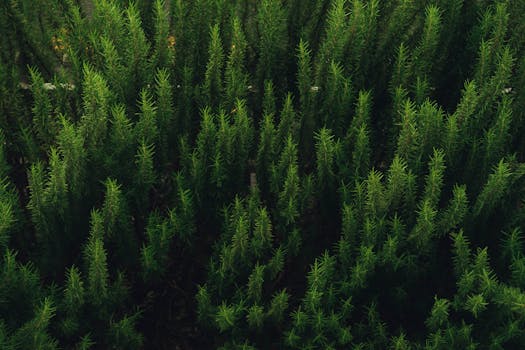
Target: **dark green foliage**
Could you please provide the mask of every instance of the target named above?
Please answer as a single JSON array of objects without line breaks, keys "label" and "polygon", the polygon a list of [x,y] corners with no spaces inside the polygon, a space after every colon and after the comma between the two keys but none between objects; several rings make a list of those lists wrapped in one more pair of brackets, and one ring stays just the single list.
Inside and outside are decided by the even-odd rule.
[{"label": "dark green foliage", "polygon": [[81,0],[11,0],[0,3],[0,298],[0,348],[8,350],[45,349],[519,349],[525,348],[525,123],[525,7],[521,1],[307,0],[157,0],[153,1]]},{"label": "dark green foliage", "polygon": [[214,109],[218,107],[218,100],[221,96],[223,91],[223,84],[222,73],[224,62],[224,55],[220,35],[220,29],[217,24],[210,29],[209,60],[206,67],[205,78],[203,87],[204,101],[204,105],[214,108]]},{"label": "dark green foliage", "polygon": [[279,82],[279,87],[283,87],[285,76],[285,64],[287,61],[287,50],[288,46],[287,29],[286,10],[281,0],[262,0],[257,7],[257,27],[259,35],[258,48],[259,59],[257,65],[257,77],[260,83],[266,80],[273,79]]},{"label": "dark green foliage", "polygon": [[247,43],[240,19],[236,17],[232,20],[231,39],[231,43],[225,71],[225,97],[227,105],[226,108],[232,108],[236,100],[244,98],[246,96],[248,83],[248,75],[245,67],[246,65],[246,59]]}]

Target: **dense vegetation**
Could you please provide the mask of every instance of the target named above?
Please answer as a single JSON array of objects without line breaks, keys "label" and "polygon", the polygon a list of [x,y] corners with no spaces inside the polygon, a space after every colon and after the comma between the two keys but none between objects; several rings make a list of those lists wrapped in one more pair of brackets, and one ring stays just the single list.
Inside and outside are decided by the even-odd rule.
[{"label": "dense vegetation", "polygon": [[0,2],[0,344],[1,350],[78,349],[525,349],[525,2],[510,0],[134,0],[5,0]]}]

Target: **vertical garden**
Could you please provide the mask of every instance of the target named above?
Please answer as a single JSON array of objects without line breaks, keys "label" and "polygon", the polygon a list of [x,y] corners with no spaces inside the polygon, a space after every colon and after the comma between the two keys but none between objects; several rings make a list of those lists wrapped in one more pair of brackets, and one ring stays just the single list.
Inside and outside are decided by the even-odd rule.
[{"label": "vertical garden", "polygon": [[513,0],[4,0],[0,2],[0,350],[103,349],[383,349],[402,350],[525,349],[525,1]]}]

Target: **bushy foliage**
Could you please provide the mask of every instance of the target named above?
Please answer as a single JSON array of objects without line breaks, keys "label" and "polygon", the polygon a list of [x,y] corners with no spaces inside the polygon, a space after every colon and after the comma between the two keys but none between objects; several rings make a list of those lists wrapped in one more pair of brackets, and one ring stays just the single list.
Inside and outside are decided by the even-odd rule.
[{"label": "bushy foliage", "polygon": [[525,7],[522,1],[400,0],[192,0],[5,0],[0,3],[0,276],[0,348],[10,350],[49,349],[525,349],[525,51]]}]

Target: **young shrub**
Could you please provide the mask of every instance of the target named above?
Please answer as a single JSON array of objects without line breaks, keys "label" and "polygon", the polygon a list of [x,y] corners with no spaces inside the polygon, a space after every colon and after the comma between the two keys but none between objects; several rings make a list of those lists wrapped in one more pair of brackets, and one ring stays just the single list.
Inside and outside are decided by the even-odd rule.
[{"label": "young shrub", "polygon": [[117,348],[123,348],[133,350],[138,350],[143,348],[144,344],[143,336],[136,329],[136,322],[141,315],[139,311],[134,314],[125,316],[121,319],[117,321],[111,321],[109,326],[108,339],[108,345]]},{"label": "young shrub", "polygon": [[208,52],[209,57],[206,69],[203,90],[205,99],[204,102],[204,106],[207,106],[215,110],[219,107],[219,99],[223,92],[223,83],[222,72],[224,64],[224,55],[223,48],[220,36],[220,30],[219,25],[215,25],[210,28],[210,42]]},{"label": "young shrub", "polygon": [[258,46],[259,58],[256,70],[260,87],[265,80],[274,80],[280,88],[285,66],[283,63],[286,62],[288,42],[287,31],[286,10],[280,0],[263,0],[258,7],[257,18],[257,26],[259,35],[258,42]]},{"label": "young shrub", "polygon": [[226,108],[233,108],[237,99],[242,99],[246,97],[248,85],[248,74],[246,70],[246,61],[247,42],[242,27],[241,20],[237,17],[233,18],[231,31],[232,33],[230,50],[226,64],[224,79],[225,89]]}]

